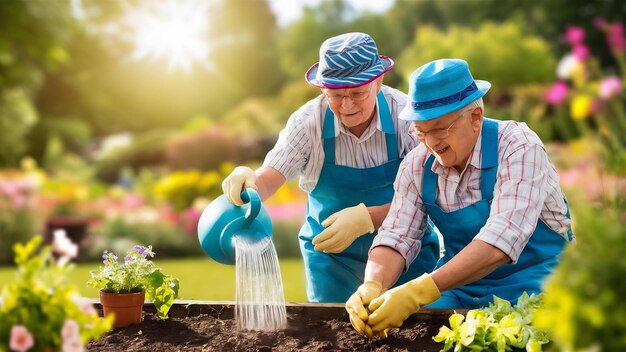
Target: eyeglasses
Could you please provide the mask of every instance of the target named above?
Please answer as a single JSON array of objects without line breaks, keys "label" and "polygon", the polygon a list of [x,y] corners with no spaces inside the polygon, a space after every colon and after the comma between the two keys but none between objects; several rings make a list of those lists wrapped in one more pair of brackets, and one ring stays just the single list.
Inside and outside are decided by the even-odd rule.
[{"label": "eyeglasses", "polygon": [[370,83],[367,91],[352,92],[347,95],[335,94],[330,94],[325,91],[324,90],[324,94],[330,103],[341,103],[344,98],[350,98],[353,102],[358,102],[366,100],[369,96],[372,89],[371,88],[373,84]]},{"label": "eyeglasses", "polygon": [[417,138],[420,140],[425,140],[428,134],[433,137],[437,139],[444,139],[448,137],[450,133],[449,131],[452,126],[465,115],[466,111],[467,112],[471,110],[465,110],[446,128],[439,128],[430,130],[426,132],[415,129],[417,133]]}]

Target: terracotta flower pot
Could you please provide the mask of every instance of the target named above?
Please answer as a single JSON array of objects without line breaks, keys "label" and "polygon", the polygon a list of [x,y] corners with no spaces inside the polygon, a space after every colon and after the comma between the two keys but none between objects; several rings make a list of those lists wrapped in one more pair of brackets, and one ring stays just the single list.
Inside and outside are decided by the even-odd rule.
[{"label": "terracotta flower pot", "polygon": [[142,310],[145,299],[145,292],[129,293],[107,293],[100,290],[100,301],[102,305],[104,317],[114,312],[115,316],[115,320],[112,326],[116,328],[126,327],[133,324],[139,324],[142,320]]}]

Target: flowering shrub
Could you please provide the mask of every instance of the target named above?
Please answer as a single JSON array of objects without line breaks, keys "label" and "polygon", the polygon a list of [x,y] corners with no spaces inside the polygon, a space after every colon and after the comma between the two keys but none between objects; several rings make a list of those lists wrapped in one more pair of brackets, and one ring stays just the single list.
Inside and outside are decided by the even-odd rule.
[{"label": "flowering shrub", "polygon": [[626,168],[626,95],[623,88],[626,71],[626,38],[623,24],[619,22],[610,23],[598,17],[595,22],[596,27],[605,32],[608,45],[621,72],[605,73],[601,70],[598,61],[593,57],[585,43],[585,33],[583,29],[578,27],[569,27],[565,34],[565,40],[571,47],[571,51],[561,60],[557,69],[557,75],[560,81],[555,82],[547,92],[545,98],[548,104],[559,107],[569,104],[567,115],[569,119],[569,124],[564,124],[563,128],[574,128],[579,130],[583,133],[592,133],[600,139],[604,147],[607,165],[611,170],[623,173]]},{"label": "flowering shrub", "polygon": [[579,209],[573,214],[577,220],[574,231],[577,235],[577,244],[568,246],[562,255],[560,263],[544,285],[544,306],[537,311],[534,317],[534,323],[537,327],[548,330],[556,346],[555,350],[564,351],[626,351],[626,300],[622,297],[626,297],[626,263],[623,258],[626,247],[626,232],[624,212],[626,205],[623,195],[617,197],[615,206],[598,209],[578,203]]},{"label": "flowering shrub", "polygon": [[[111,328],[112,318],[100,318],[91,304],[81,299],[73,285],[69,283],[67,273],[71,268],[66,259],[55,263],[49,245],[37,251],[43,239],[37,236],[24,245],[19,243],[14,246],[15,259],[18,269],[16,280],[3,287],[0,296],[0,350],[4,350],[5,346],[14,351],[82,351],[85,344],[92,339],[96,339]],[[58,245],[61,253],[67,243],[63,242]]]},{"label": "flowering shrub", "polygon": [[174,301],[178,296],[179,284],[177,279],[162,273],[149,258],[155,257],[151,246],[146,247],[137,245],[125,256],[123,264],[119,262],[117,256],[113,253],[105,251],[103,254],[104,266],[101,266],[99,272],[92,272],[88,285],[108,293],[125,293],[146,291],[146,299],[152,299],[157,311],[158,316],[163,319],[167,318],[167,314]]},{"label": "flowering shrub", "polygon": [[8,264],[12,262],[13,258],[12,248],[14,243],[29,241],[35,231],[37,224],[37,219],[35,210],[36,194],[39,187],[39,180],[34,174],[20,170],[2,170],[0,173],[0,233],[2,237],[2,245],[0,245],[0,264]]},{"label": "flowering shrub", "polygon": [[164,200],[173,206],[176,211],[181,211],[191,206],[195,200],[201,197],[212,199],[216,198],[222,194],[221,183],[227,173],[223,173],[216,171],[212,171],[202,172],[198,170],[190,170],[188,171],[176,171],[159,180],[155,187],[155,193],[158,199]]}]

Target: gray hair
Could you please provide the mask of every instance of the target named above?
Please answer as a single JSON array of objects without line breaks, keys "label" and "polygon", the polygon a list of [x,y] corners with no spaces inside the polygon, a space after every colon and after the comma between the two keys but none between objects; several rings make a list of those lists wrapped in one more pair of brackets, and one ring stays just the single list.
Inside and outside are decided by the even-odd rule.
[{"label": "gray hair", "polygon": [[482,97],[479,98],[473,101],[464,107],[463,106],[462,110],[467,111],[471,110],[477,107],[480,107],[483,111],[484,113],[484,105]]}]

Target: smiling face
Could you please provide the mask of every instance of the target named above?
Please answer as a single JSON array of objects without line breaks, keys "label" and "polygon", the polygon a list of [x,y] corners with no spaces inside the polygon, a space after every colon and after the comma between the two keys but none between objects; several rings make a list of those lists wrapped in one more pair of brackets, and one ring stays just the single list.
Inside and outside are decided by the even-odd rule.
[{"label": "smiling face", "polygon": [[373,118],[375,113],[377,94],[382,84],[382,75],[375,80],[368,84],[354,88],[336,89],[322,89],[331,109],[335,115],[355,136],[360,137],[370,124]]},{"label": "smiling face", "polygon": [[433,120],[414,122],[414,127],[418,132],[418,138],[436,158],[439,163],[445,167],[454,167],[457,171],[462,172],[466,165],[476,143],[482,124],[482,108],[476,107],[469,109],[465,107],[461,109],[442,116]]}]

